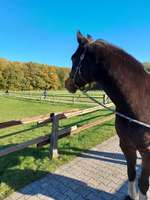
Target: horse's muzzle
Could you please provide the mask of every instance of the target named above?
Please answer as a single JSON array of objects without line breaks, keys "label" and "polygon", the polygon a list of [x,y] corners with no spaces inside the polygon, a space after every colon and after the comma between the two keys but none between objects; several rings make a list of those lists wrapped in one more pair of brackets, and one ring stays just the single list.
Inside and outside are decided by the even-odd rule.
[{"label": "horse's muzzle", "polygon": [[65,81],[65,87],[69,92],[74,93],[77,91],[77,88],[74,84],[73,80],[69,78]]}]

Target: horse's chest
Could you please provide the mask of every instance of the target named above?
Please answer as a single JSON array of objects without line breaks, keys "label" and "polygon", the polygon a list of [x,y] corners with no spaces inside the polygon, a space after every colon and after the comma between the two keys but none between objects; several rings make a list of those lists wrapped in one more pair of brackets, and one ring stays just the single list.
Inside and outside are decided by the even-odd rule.
[{"label": "horse's chest", "polygon": [[119,137],[121,141],[128,146],[132,146],[137,149],[146,151],[145,150],[150,152],[150,130],[146,130],[144,127],[138,126],[137,125],[133,123],[127,122],[124,120],[116,119],[116,130]]}]

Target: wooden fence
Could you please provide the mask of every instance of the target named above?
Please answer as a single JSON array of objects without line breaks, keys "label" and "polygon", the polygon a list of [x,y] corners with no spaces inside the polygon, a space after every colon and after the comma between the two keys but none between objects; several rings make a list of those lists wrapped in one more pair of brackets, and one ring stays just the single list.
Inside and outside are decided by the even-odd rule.
[{"label": "wooden fence", "polygon": [[[63,119],[68,119],[73,117],[91,113],[99,110],[103,108],[102,106],[98,106],[94,107],[82,110],[75,109],[62,113],[54,113],[43,115],[36,116],[28,118],[25,118],[21,120],[14,120],[0,123],[0,129],[2,129],[23,124],[29,124],[27,123],[37,122],[37,123],[39,127],[43,126],[48,123],[52,123],[52,130],[50,134],[33,139],[13,146],[8,147],[4,149],[0,150],[0,157],[10,154],[10,153],[18,151],[35,144],[39,147],[44,146],[42,145],[50,144],[50,157],[53,158],[57,158],[58,156],[58,140],[69,135],[75,134],[80,132],[81,131],[95,126],[105,122],[109,120],[113,119],[114,115],[110,115],[98,120],[91,122],[80,127],[76,127],[78,126],[76,125],[59,130],[59,121]],[[108,106],[112,106],[112,104],[108,104]]]},{"label": "wooden fence", "polygon": [[[62,103],[77,104],[84,104],[95,105],[95,103],[93,102],[85,96],[78,94],[73,95],[67,94],[58,94],[52,95],[54,94],[49,94],[45,97],[42,95],[38,95],[40,94],[35,95],[23,94],[15,92],[14,93],[10,92],[11,93],[7,94],[1,92],[2,97],[3,96],[12,97],[19,99],[34,100],[44,102],[44,101],[47,102],[58,103],[58,102]],[[106,94],[99,94],[101,95],[92,96],[96,99],[102,102],[103,104],[110,103],[110,100]]]}]

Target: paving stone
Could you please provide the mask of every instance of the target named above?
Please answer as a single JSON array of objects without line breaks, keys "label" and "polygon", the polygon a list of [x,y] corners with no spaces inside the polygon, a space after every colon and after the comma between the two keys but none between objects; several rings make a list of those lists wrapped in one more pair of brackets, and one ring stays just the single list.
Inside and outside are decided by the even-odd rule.
[{"label": "paving stone", "polygon": [[[17,192],[12,193],[12,194],[4,200],[122,200],[125,196],[127,192],[127,183],[126,162],[122,153],[119,147],[118,139],[116,136],[103,143],[98,145],[87,152],[83,153],[80,157],[78,157],[69,163],[62,166],[52,174],[49,174],[43,178],[32,183]],[[140,173],[140,169],[139,165],[141,161],[140,156],[137,163],[137,167],[138,176]],[[148,195],[150,200],[150,189]]]}]

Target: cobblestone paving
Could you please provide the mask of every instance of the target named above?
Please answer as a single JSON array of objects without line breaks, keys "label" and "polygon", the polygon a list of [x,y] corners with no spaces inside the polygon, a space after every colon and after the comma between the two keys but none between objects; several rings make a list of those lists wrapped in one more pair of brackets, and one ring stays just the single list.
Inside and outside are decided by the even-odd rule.
[{"label": "cobblestone paving", "polygon": [[[118,143],[118,139],[116,136],[99,145],[78,157],[69,163],[61,167],[53,174],[49,174],[43,178],[28,185],[19,191],[15,192],[4,200],[122,200],[127,192],[126,162],[123,155],[120,150]],[[137,167],[138,175],[140,171],[139,164],[141,159],[139,157]],[[150,200],[150,189],[148,194]],[[75,153],[78,149],[74,149]]]}]

